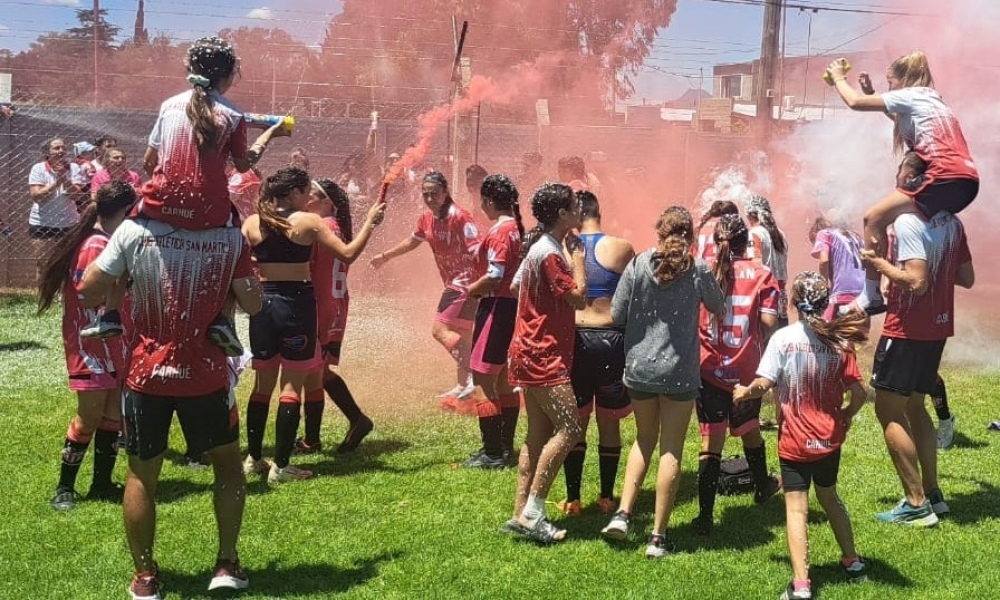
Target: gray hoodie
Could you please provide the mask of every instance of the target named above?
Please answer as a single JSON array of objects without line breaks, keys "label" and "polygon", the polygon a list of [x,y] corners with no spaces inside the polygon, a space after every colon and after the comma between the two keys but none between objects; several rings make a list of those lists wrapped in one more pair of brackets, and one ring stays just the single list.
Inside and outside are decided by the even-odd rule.
[{"label": "gray hoodie", "polygon": [[661,284],[656,277],[652,263],[653,248],[632,260],[623,273],[612,302],[612,314],[615,324],[625,328],[626,365],[623,381],[628,388],[642,392],[676,396],[690,394],[700,388],[699,364],[700,348],[698,329],[700,303],[711,313],[720,313],[725,307],[723,293],[706,263],[696,259],[694,267],[669,283]]}]

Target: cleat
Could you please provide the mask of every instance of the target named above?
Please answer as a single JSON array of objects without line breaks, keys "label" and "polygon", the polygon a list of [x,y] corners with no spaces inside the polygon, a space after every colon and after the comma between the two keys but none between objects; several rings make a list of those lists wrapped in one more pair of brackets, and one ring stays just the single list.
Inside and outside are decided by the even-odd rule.
[{"label": "cleat", "polygon": [[162,600],[158,576],[154,567],[154,572],[140,573],[136,573],[128,588],[132,600]]},{"label": "cleat", "polygon": [[354,422],[351,423],[340,445],[337,449],[337,453],[347,453],[356,450],[360,444],[373,430],[374,426],[372,420],[366,416],[363,415]]},{"label": "cleat", "polygon": [[792,583],[789,583],[784,592],[779,596],[779,600],[812,600],[812,594],[810,589],[796,591]]},{"label": "cleat", "polygon": [[582,508],[580,500],[565,500],[557,503],[557,508],[565,515],[573,517],[578,516],[582,513]]},{"label": "cleat", "polygon": [[484,451],[482,451],[471,456],[462,463],[462,467],[489,470],[503,469],[506,465],[502,457],[492,457]]},{"label": "cleat", "polygon": [[850,583],[861,583],[867,581],[867,566],[862,558],[859,557],[849,565],[843,567],[846,577]]},{"label": "cleat", "polygon": [[116,483],[99,486],[91,486],[85,499],[95,501],[106,502],[121,503],[124,495],[124,485]]},{"label": "cleat", "polygon": [[74,508],[78,496],[74,489],[61,487],[56,489],[56,492],[50,503],[53,509],[60,511],[67,511]]},{"label": "cleat", "polygon": [[939,449],[946,449],[950,447],[953,441],[955,432],[955,422],[956,418],[953,414],[949,419],[940,420],[938,424],[937,433],[937,445]]}]

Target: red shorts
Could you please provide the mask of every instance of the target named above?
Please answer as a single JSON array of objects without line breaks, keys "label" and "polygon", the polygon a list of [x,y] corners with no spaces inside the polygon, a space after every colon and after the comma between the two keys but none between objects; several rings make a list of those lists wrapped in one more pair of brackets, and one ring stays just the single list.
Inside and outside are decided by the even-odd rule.
[{"label": "red shorts", "polygon": [[117,374],[113,373],[90,373],[74,375],[69,375],[69,390],[76,392],[105,391],[117,390],[120,384],[120,379]]}]

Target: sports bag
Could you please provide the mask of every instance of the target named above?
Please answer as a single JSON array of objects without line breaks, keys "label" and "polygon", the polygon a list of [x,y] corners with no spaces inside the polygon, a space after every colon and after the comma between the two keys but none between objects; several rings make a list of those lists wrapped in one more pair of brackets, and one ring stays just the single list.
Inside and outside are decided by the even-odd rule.
[{"label": "sports bag", "polygon": [[754,491],[754,484],[748,461],[743,456],[735,455],[720,461],[720,473],[717,492],[721,495],[733,495],[750,493]]}]

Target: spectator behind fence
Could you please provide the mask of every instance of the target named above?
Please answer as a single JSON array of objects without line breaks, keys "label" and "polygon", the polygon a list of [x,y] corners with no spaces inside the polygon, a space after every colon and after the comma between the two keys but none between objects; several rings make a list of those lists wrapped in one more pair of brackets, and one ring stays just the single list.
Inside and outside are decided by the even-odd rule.
[{"label": "spectator behind fence", "polygon": [[107,167],[107,154],[110,150],[118,147],[118,140],[110,135],[103,135],[94,141],[94,146],[96,146],[95,157],[92,162],[95,171],[100,171]]},{"label": "spectator behind fence", "polygon": [[62,138],[52,138],[44,143],[41,148],[44,160],[32,167],[28,180],[30,197],[32,201],[28,223],[28,230],[31,243],[32,256],[37,260],[44,256],[51,241],[63,237],[79,220],[79,214],[74,201],[80,193],[79,187],[74,181],[79,175],[80,167],[67,158],[65,143]]},{"label": "spectator behind fence", "polygon": [[130,185],[138,190],[142,183],[142,178],[137,172],[128,168],[126,153],[122,150],[117,148],[111,148],[105,156],[105,166],[106,168],[94,174],[91,183],[91,197],[96,199],[96,191],[103,185],[111,181],[122,181]]}]

